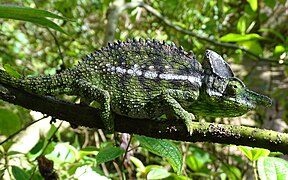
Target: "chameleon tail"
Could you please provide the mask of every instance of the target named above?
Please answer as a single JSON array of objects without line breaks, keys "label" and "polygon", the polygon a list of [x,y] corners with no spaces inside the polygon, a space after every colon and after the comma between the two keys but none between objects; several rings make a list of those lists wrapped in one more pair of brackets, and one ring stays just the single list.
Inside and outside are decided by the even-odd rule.
[{"label": "chameleon tail", "polygon": [[[71,90],[70,88],[72,83],[71,79],[71,74],[66,72],[67,73],[62,73],[51,76],[47,76],[29,77],[25,76],[18,78],[12,76],[5,71],[1,70],[0,71],[0,82],[11,86],[17,88],[22,88],[27,91],[33,93],[44,95],[54,95],[67,93],[68,95]],[[72,71],[67,71],[70,72]]]}]

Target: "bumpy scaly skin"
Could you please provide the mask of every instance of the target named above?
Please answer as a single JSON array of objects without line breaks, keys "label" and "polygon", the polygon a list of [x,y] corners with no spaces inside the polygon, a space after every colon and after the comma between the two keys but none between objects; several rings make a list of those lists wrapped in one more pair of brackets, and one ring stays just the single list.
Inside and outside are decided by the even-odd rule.
[{"label": "bumpy scaly skin", "polygon": [[235,78],[233,73],[229,66],[217,53],[207,50],[205,54],[205,59],[202,65],[198,62],[193,54],[185,52],[181,47],[177,48],[174,44],[170,45],[153,40],[152,42],[148,40],[144,41],[142,39],[134,41],[127,40],[126,42],[118,41],[103,48],[89,55],[80,63],[75,67],[53,76],[27,77],[23,77],[19,79],[12,77],[3,71],[0,71],[0,81],[11,85],[15,87],[21,87],[28,91],[43,95],[52,95],[65,94],[76,95],[92,101],[97,101],[101,106],[100,110],[102,119],[107,130],[113,131],[114,125],[112,116],[112,112],[134,118],[157,118],[164,114],[170,117],[175,117],[184,121],[190,134],[193,132],[192,120],[195,119],[194,115],[200,115],[220,117],[231,116],[239,116],[252,109],[259,104],[269,105],[272,101],[265,96],[260,95],[246,89],[244,85],[239,79]]}]

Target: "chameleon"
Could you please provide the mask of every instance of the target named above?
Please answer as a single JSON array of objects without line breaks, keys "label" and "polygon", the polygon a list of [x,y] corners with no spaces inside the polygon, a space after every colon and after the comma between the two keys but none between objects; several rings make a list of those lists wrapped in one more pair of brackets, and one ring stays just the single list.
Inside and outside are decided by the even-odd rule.
[{"label": "chameleon", "polygon": [[192,136],[193,130],[193,121],[197,116],[220,117],[233,117],[240,116],[251,110],[255,109],[259,105],[269,106],[273,102],[268,97],[254,92],[245,87],[244,83],[239,79],[235,77],[233,72],[228,63],[218,54],[211,50],[205,50],[203,62],[199,63],[192,51],[188,52],[184,50],[182,46],[178,47],[173,43],[161,42],[157,40],[141,39],[132,39],[134,40],[117,41],[99,49],[83,58],[74,68],[70,68],[54,75],[33,77],[23,76],[19,78],[11,76],[5,70],[0,70],[0,82],[16,87],[35,94],[56,96],[61,94],[74,95],[96,102],[100,104],[99,110],[101,119],[106,130],[110,132],[114,132],[114,122],[113,113],[133,118],[152,119],[159,118],[164,115],[168,118],[183,120],[187,128],[188,133]]}]

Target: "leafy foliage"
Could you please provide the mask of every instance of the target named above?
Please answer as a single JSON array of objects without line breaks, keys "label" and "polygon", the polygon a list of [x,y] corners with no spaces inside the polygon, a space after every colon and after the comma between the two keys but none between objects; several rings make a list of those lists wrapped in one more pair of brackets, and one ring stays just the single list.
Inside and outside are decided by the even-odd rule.
[{"label": "leafy foliage", "polygon": [[[0,62],[3,68],[15,77],[22,75],[54,74],[58,71],[72,66],[86,54],[90,53],[104,44],[106,36],[114,36],[114,39],[122,39],[137,37],[172,41],[188,50],[192,50],[200,60],[205,49],[211,49],[223,55],[241,79],[244,79],[246,85],[273,98],[274,104],[272,108],[265,111],[261,108],[241,118],[229,119],[208,119],[212,121],[227,123],[239,123],[251,126],[273,128],[279,131],[287,131],[288,113],[288,77],[288,39],[286,17],[284,13],[287,7],[284,1],[259,1],[255,0],[241,1],[213,1],[209,0],[199,1],[184,0],[180,1],[161,0],[143,1],[160,14],[164,20],[143,6],[132,6],[134,1],[122,2],[122,10],[117,17],[118,21],[113,35],[105,33],[110,22],[105,15],[113,10],[112,5],[108,0],[35,1],[29,0],[5,0],[0,2],[14,5],[0,5]],[[123,175],[128,179],[142,178],[153,179],[184,179],[188,178],[211,179],[240,179],[249,175],[253,174],[261,179],[287,179],[287,161],[276,157],[267,150],[244,147],[239,147],[241,151],[234,146],[204,143],[188,144],[157,140],[138,136],[132,139],[130,145],[124,134],[114,137],[116,144],[111,135],[104,135],[102,131],[91,130],[80,127],[74,130],[68,125],[59,124],[50,125],[47,119],[36,123],[22,132],[17,134],[13,140],[0,145],[0,177],[6,179],[42,179],[36,159],[42,156],[54,162],[52,172],[56,172],[61,179],[75,178],[82,179],[89,177],[94,179],[107,177],[117,179]],[[27,126],[33,120],[42,119],[40,115],[0,101],[0,138],[1,142],[21,128]],[[69,100],[74,98],[65,96],[64,99]],[[185,161],[181,161],[183,155]],[[127,4],[131,5],[125,9]]]},{"label": "leafy foliage", "polygon": [[139,140],[142,147],[143,147],[149,151],[163,157],[167,158],[168,162],[170,163],[174,170],[178,174],[180,174],[182,169],[183,164],[182,159],[182,155],[178,148],[172,143],[170,141],[166,140],[161,140],[147,137],[143,136],[137,136],[137,140]]},{"label": "leafy foliage", "polygon": [[270,153],[270,151],[266,149],[257,148],[253,148],[249,147],[239,146],[239,149],[245,154],[247,158],[249,158],[250,161],[254,161],[259,159],[260,157],[264,157],[269,155]]},{"label": "leafy foliage", "polygon": [[283,180],[288,178],[288,173],[287,175],[288,169],[288,162],[282,159],[273,157],[261,157],[258,161],[257,165],[259,174],[259,176],[262,180],[275,179],[283,179]]},{"label": "leafy foliage", "polygon": [[[65,31],[59,26],[53,22],[45,18],[47,17],[59,19],[67,19],[65,18],[49,12],[47,11],[30,8],[20,6],[6,5],[0,5],[0,18],[14,19],[18,20],[22,20],[34,23],[48,27],[63,33],[65,33]],[[12,12],[14,13],[9,13]]]},{"label": "leafy foliage", "polygon": [[96,157],[96,162],[99,164],[107,162],[115,159],[123,154],[124,154],[125,151],[123,149],[116,147],[108,147],[106,148],[102,148],[99,152]]}]

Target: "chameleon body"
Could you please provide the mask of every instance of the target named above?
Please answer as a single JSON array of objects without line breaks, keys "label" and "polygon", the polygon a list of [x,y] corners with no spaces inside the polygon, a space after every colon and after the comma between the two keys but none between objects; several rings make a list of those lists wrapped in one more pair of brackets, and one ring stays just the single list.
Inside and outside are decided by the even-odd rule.
[{"label": "chameleon body", "polygon": [[235,77],[229,65],[224,61],[220,55],[210,50],[205,51],[203,64],[199,63],[194,55],[185,51],[181,47],[177,47],[173,44],[162,43],[156,40],[128,40],[124,42],[118,41],[92,53],[85,58],[77,65],[73,68],[66,70],[61,73],[51,76],[27,77],[16,78],[1,69],[0,74],[1,82],[11,85],[15,87],[20,87],[30,92],[42,95],[54,95],[65,94],[76,95],[92,101],[97,101],[100,105],[100,111],[103,122],[107,130],[113,131],[114,125],[112,112],[129,117],[136,118],[155,118],[160,117],[165,114],[168,118],[172,117],[184,120],[190,135],[193,131],[192,122],[195,118],[195,115],[199,115],[215,117],[230,117],[239,116],[254,108],[258,105],[270,105],[271,101],[268,97],[258,94],[247,89],[243,83]]}]

